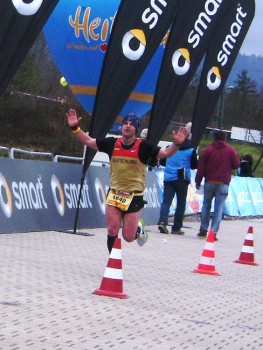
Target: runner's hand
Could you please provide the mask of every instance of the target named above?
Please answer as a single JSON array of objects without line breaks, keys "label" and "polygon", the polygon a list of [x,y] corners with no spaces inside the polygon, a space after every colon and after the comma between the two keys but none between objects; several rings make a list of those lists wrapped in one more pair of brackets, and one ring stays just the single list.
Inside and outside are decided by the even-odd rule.
[{"label": "runner's hand", "polygon": [[69,113],[66,113],[67,121],[70,128],[74,127],[78,125],[82,118],[81,117],[79,118],[78,119],[76,111],[75,109],[71,109],[70,108]]},{"label": "runner's hand", "polygon": [[173,138],[173,142],[176,144],[182,144],[185,140],[186,138],[189,134],[188,130],[184,127],[180,127],[179,131],[176,133],[174,130],[172,133]]}]

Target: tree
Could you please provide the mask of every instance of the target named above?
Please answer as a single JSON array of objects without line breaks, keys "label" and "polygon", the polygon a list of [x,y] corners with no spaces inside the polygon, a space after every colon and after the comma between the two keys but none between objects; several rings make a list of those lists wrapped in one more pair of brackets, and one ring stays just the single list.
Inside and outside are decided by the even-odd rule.
[{"label": "tree", "polygon": [[256,94],[257,88],[257,83],[248,76],[248,72],[247,70],[243,70],[240,74],[237,75],[237,80],[235,81],[235,85],[234,89],[240,93],[242,97],[242,98],[246,98],[250,95],[251,97],[251,94]]},{"label": "tree", "polygon": [[0,132],[1,142],[1,146],[23,148],[28,150],[41,151],[48,151],[57,154],[64,154],[82,156],[83,151],[83,147],[72,138],[66,123],[65,115],[68,108],[72,107],[77,109],[80,115],[84,117],[83,127],[87,127],[90,117],[80,105],[68,86],[62,87],[60,83],[61,74],[54,63],[47,47],[43,34],[41,33],[10,83],[4,95],[0,100],[0,115],[2,126]]},{"label": "tree", "polygon": [[255,81],[250,78],[247,71],[243,70],[240,74],[238,74],[234,85],[225,90],[225,103],[224,122],[227,124],[228,128],[235,126],[253,129],[257,129],[260,127],[258,121],[258,117],[261,106],[261,98],[260,93],[257,92],[257,85]]}]

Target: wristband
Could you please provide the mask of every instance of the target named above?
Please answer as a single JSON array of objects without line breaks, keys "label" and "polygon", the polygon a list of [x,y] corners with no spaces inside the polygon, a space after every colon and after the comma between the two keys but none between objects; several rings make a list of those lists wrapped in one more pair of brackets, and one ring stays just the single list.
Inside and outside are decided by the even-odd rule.
[{"label": "wristband", "polygon": [[73,133],[77,133],[81,131],[81,129],[77,124],[76,126],[71,128],[71,129]]}]

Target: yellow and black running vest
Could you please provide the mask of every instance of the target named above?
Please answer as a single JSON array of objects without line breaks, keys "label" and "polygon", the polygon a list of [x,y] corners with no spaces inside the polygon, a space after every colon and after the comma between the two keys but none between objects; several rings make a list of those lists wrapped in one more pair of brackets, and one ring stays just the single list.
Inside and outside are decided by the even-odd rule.
[{"label": "yellow and black running vest", "polygon": [[139,159],[138,152],[139,147],[142,140],[137,138],[135,142],[131,149],[127,150],[122,147],[121,142],[122,138],[117,138],[111,160],[110,168],[111,172],[110,189],[119,190],[132,193],[141,193],[144,191],[146,184],[146,165],[142,163]]}]

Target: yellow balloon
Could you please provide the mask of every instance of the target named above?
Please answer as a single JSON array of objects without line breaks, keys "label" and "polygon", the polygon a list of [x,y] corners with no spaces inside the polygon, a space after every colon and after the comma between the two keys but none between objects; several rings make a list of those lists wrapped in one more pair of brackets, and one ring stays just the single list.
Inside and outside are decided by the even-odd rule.
[{"label": "yellow balloon", "polygon": [[60,82],[60,83],[63,87],[67,85],[68,84],[65,78],[63,77],[61,77]]}]

